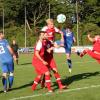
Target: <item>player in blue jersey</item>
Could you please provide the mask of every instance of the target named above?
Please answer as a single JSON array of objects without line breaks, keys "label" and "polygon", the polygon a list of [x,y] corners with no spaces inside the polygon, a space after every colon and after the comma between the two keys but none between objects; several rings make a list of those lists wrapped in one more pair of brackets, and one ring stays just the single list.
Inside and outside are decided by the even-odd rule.
[{"label": "player in blue jersey", "polygon": [[76,42],[76,40],[74,36],[74,34],[71,29],[73,28],[71,27],[73,26],[69,25],[62,30],[64,38],[64,46],[66,54],[67,60],[66,62],[68,63],[69,70],[70,74],[72,70],[72,66],[71,55],[71,48],[74,42]]},{"label": "player in blue jersey", "polygon": [[12,88],[14,76],[13,75],[14,69],[13,56],[16,61],[16,57],[13,52],[10,46],[9,45],[9,44],[5,38],[4,40],[4,36],[3,32],[0,32],[0,66],[2,70],[2,83],[4,88],[4,92],[7,92],[7,79],[9,83],[9,88],[8,89],[10,90]]}]

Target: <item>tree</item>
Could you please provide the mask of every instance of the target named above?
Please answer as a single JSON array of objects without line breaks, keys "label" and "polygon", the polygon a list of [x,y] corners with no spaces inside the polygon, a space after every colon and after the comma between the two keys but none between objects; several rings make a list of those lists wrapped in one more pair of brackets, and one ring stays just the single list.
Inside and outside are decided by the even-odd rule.
[{"label": "tree", "polygon": [[0,26],[2,27],[4,25],[2,25],[3,13],[3,0],[1,0],[0,3],[0,23],[1,21]]}]

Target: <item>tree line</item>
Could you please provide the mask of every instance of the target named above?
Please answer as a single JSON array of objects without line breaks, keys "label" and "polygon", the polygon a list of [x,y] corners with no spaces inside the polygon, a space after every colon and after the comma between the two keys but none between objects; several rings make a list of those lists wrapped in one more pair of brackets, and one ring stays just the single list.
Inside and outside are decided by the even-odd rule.
[{"label": "tree line", "polygon": [[[27,46],[33,46],[38,36],[38,32],[45,24],[45,20],[48,18],[53,18],[57,27],[63,28],[64,24],[69,23],[71,23],[73,26],[73,30],[76,36],[77,33],[76,32],[77,21],[76,16],[76,1],[78,6],[77,8],[78,8],[77,14],[78,12],[79,28],[79,41],[80,45],[84,45],[89,44],[89,41],[86,41],[86,35],[88,31],[91,31],[91,34],[100,33],[100,1],[98,0],[0,0],[0,30],[2,30],[3,26],[3,10],[4,12],[4,22],[5,34],[6,38],[10,41],[15,38],[21,46],[24,46],[25,25],[25,8],[26,10],[26,24],[27,42]],[[60,14],[61,13],[66,15],[66,22],[62,24],[59,24],[56,20],[58,14]],[[59,39],[59,37],[57,34],[57,39]]]}]

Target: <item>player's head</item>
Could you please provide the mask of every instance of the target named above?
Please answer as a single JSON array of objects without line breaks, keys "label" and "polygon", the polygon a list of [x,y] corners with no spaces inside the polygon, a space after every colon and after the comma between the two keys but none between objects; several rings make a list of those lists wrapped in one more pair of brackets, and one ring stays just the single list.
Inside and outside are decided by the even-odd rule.
[{"label": "player's head", "polygon": [[49,28],[53,28],[54,27],[54,23],[53,19],[47,19],[46,21],[47,25]]},{"label": "player's head", "polygon": [[47,33],[44,31],[40,31],[39,39],[42,40],[47,39]]},{"label": "player's head", "polygon": [[4,37],[4,36],[3,32],[0,32],[0,39],[3,39]]},{"label": "player's head", "polygon": [[72,28],[72,24],[71,23],[67,23],[64,25],[64,29],[66,29],[66,28],[71,30]]}]

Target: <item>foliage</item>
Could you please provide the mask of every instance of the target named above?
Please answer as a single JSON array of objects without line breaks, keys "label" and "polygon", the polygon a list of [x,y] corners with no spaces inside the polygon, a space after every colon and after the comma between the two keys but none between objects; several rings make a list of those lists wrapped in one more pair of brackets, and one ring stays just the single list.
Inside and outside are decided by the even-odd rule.
[{"label": "foliage", "polygon": [[[59,26],[63,27],[66,23],[59,25],[56,20],[58,14],[62,13],[66,15],[67,20],[65,21],[72,23],[74,27],[73,29],[76,36],[76,0],[0,0],[0,30],[2,30],[3,24],[3,10],[4,8],[5,26],[5,32],[8,34],[5,34],[9,41],[14,37],[21,42],[21,46],[24,46],[24,34],[25,14],[25,7],[26,9],[27,27],[27,46],[32,46],[36,40],[38,31],[45,25],[45,19],[49,18],[49,17],[53,18],[56,26]],[[84,32],[89,30],[92,29],[93,33],[97,33],[100,31],[98,31],[100,27],[100,4],[99,0],[77,0],[78,6],[79,28],[79,32],[80,44],[87,44],[86,42],[82,43],[80,37],[82,36],[81,33],[85,33]],[[59,35],[56,37],[59,38]],[[10,33],[14,33],[13,35]],[[31,38],[35,37],[34,38],[34,39]],[[50,13],[50,16],[49,15]]]}]

